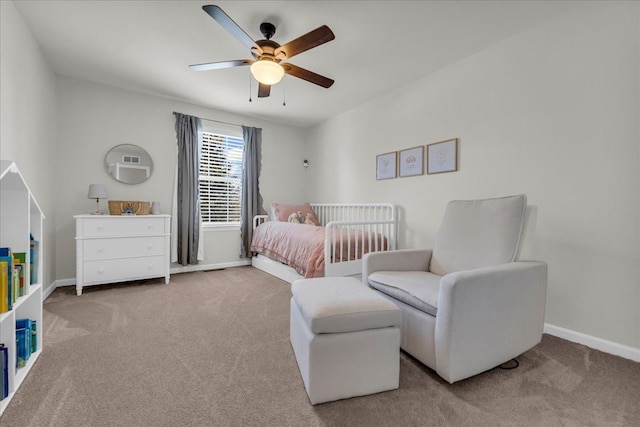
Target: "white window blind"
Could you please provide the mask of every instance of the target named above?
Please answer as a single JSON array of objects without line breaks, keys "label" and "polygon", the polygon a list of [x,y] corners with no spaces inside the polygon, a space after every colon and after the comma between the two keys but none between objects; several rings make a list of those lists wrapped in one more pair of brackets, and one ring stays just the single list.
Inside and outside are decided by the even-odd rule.
[{"label": "white window blind", "polygon": [[203,136],[203,141],[200,158],[199,185],[201,214],[203,223],[218,224],[234,224],[240,222],[240,199],[243,150],[243,138],[204,131]]}]

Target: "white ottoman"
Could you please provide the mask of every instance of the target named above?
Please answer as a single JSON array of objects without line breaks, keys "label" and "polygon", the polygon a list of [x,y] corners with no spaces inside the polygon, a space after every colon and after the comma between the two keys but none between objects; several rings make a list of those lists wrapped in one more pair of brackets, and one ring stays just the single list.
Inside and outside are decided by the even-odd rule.
[{"label": "white ottoman", "polygon": [[365,395],[399,388],[399,357],[401,312],[399,308],[354,278],[340,277],[295,280],[291,288],[293,296],[290,303],[290,339],[307,393],[312,404]]}]

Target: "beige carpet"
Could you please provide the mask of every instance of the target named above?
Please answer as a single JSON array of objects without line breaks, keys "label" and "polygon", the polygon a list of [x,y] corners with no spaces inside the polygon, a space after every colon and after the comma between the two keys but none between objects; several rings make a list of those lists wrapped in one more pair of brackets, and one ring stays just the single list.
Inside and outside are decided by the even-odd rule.
[{"label": "beige carpet", "polygon": [[407,354],[401,354],[401,374],[399,390],[314,406],[309,404],[288,338],[289,285],[249,266],[235,269],[174,275],[168,287],[161,280],[87,288],[80,298],[72,287],[58,289],[44,303],[44,352],[0,420],[0,427],[29,426],[457,426],[640,426],[640,364],[545,335],[542,343],[519,358],[520,367],[513,370],[494,370],[450,386]]}]

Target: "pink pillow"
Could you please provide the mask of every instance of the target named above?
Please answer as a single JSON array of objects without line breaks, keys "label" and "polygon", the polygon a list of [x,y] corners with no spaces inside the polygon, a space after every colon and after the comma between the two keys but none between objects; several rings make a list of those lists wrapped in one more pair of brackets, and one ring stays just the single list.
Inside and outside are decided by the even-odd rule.
[{"label": "pink pillow", "polygon": [[319,226],[320,224],[312,208],[309,203],[306,203],[298,205],[287,205],[275,203],[272,203],[271,207],[272,211],[272,215],[275,220],[284,222],[288,222],[290,215],[295,212],[301,212],[304,214],[309,213],[311,219],[315,225]]}]

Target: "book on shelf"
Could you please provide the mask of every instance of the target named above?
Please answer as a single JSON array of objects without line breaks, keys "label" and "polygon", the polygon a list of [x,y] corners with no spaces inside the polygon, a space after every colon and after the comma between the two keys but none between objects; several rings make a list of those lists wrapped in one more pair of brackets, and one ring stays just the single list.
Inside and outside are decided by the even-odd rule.
[{"label": "book on shelf", "polygon": [[[15,282],[17,285],[15,292],[16,299],[26,294],[25,275],[25,264],[20,263],[16,263],[14,258],[14,272],[16,276]],[[14,301],[15,303],[15,298]]]},{"label": "book on shelf", "polygon": [[16,260],[18,264],[19,263],[25,264],[26,262],[26,253],[24,252],[13,252],[12,256],[13,256],[15,262]]},{"label": "book on shelf", "polygon": [[30,284],[36,284],[38,281],[39,259],[39,241],[35,240],[33,236],[30,233]]},{"label": "book on shelf", "polygon": [[20,269],[16,264],[13,264],[12,275],[12,305],[16,302],[19,297],[20,277],[19,279]]},{"label": "book on shelf", "polygon": [[4,344],[0,343],[0,400],[7,398],[9,393],[8,374],[8,348],[4,346]]},{"label": "book on shelf", "polygon": [[0,256],[0,263],[3,263],[7,265],[7,279],[6,283],[7,293],[7,299],[6,299],[8,311],[12,310],[13,306],[14,298],[14,292],[13,285],[14,281],[13,268],[13,260],[12,256]]},{"label": "book on shelf", "polygon": [[27,362],[31,355],[31,348],[30,344],[31,330],[24,328],[16,328],[16,370],[25,366]]},{"label": "book on shelf", "polygon": [[16,319],[16,330],[17,350],[18,358],[22,358],[23,360],[18,362],[18,366],[22,367],[30,357],[37,349],[37,324],[35,320],[26,318]]},{"label": "book on shelf", "polygon": [[31,320],[31,352],[32,354],[36,352],[38,348],[37,331],[37,321],[35,320]]},{"label": "book on shelf", "polygon": [[26,318],[19,318],[21,319],[16,319],[16,328],[30,328],[33,321],[33,320]]},{"label": "book on shelf", "polygon": [[18,288],[16,294],[18,298],[27,294],[28,292],[26,280],[26,253],[22,252],[13,252],[14,267],[18,270]]},{"label": "book on shelf", "polygon": [[6,260],[0,260],[0,314],[5,313],[9,311],[9,299],[10,291],[9,293],[8,270],[8,264]]},{"label": "book on shelf", "polygon": [[11,256],[12,252],[10,248],[8,247],[0,247],[0,257],[9,256]]}]

